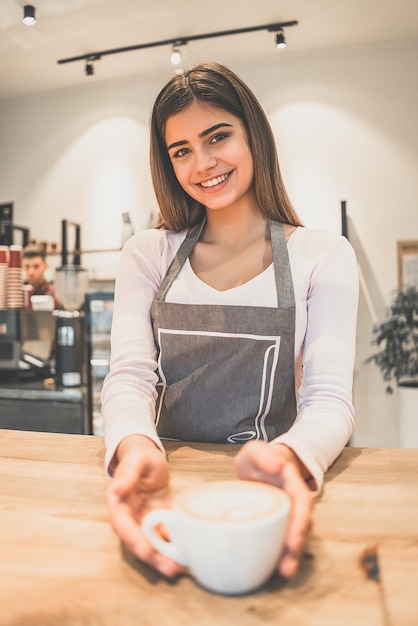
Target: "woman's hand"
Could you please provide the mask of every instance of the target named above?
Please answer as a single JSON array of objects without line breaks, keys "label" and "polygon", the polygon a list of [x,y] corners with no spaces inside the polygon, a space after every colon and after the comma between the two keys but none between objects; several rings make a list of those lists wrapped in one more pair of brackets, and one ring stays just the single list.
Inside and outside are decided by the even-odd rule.
[{"label": "woman's hand", "polygon": [[141,522],[146,513],[155,508],[168,508],[171,503],[169,484],[169,477],[168,464],[164,454],[150,439],[140,435],[132,435],[123,440],[118,447],[117,454],[118,462],[113,479],[107,491],[107,497],[110,510],[110,521],[113,529],[127,547],[136,557],[152,566],[162,574],[168,577],[173,577],[185,571],[182,567],[156,551],[142,533]]},{"label": "woman's hand", "polygon": [[284,578],[290,578],[296,574],[304,545],[309,531],[314,500],[313,492],[309,488],[304,477],[306,470],[292,450],[283,444],[270,445],[261,441],[253,441],[244,445],[237,455],[234,463],[239,479],[255,480],[276,485],[286,491],[292,499],[292,506],[285,541],[285,546],[278,565],[278,571]]}]

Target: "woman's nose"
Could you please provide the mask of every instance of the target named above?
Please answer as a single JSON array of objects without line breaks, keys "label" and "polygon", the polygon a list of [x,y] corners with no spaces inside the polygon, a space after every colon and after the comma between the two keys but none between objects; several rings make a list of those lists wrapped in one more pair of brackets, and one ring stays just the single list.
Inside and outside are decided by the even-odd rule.
[{"label": "woman's nose", "polygon": [[198,172],[206,171],[216,166],[217,162],[216,158],[211,151],[204,148],[196,151],[195,155],[196,157],[195,166]]}]

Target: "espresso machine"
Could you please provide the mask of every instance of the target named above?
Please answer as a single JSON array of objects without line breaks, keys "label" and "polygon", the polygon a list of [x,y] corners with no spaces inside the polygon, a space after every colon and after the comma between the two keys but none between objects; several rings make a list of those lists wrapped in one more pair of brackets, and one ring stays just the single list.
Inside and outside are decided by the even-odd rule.
[{"label": "espresso machine", "polygon": [[40,377],[44,378],[50,376],[53,368],[53,352],[55,328],[53,315],[52,311],[37,311],[29,309],[0,309],[0,380],[25,377],[36,378]]},{"label": "espresso machine", "polygon": [[[82,309],[88,284],[87,270],[81,266],[81,228],[79,224],[75,224],[66,220],[62,220],[61,266],[55,270],[55,286],[57,295],[65,308],[64,310],[55,310],[54,314],[56,321],[55,344],[55,377],[57,385],[65,387],[78,387],[85,383],[86,354],[85,329],[85,315]],[[72,263],[69,263],[68,243],[67,234],[68,226],[73,226],[75,230],[75,242]]]}]

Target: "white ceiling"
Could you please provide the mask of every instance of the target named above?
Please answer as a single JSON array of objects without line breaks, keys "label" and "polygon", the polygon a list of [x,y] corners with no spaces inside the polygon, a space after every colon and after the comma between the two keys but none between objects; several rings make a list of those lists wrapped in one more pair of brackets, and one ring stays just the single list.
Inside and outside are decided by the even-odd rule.
[{"label": "white ceiling", "polygon": [[[204,4],[196,0],[31,0],[36,9],[37,25],[30,27],[22,24],[23,8],[30,0],[0,0],[0,100],[81,84],[148,72],[163,71],[169,66],[169,46],[134,51],[106,56],[96,63],[94,76],[86,77],[83,61],[59,65],[56,60],[120,47],[285,21],[298,20],[299,24],[286,31],[288,47],[283,53],[287,55],[306,54],[325,48],[331,50],[340,47],[391,43],[404,40],[418,40],[418,0],[215,0]],[[249,57],[284,54],[274,49],[274,35],[265,31],[191,42],[185,47],[188,63],[211,59],[229,63]]]}]

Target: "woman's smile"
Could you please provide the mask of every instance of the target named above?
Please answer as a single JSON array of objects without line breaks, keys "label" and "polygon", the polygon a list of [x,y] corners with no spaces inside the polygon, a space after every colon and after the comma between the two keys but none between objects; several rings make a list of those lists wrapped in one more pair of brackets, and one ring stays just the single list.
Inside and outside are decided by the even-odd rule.
[{"label": "woman's smile", "polygon": [[227,180],[227,179],[230,175],[233,172],[228,172],[228,173],[216,176],[216,177],[206,180],[202,181],[198,184],[202,187],[206,189],[209,188],[213,188],[217,187],[222,183]]}]

